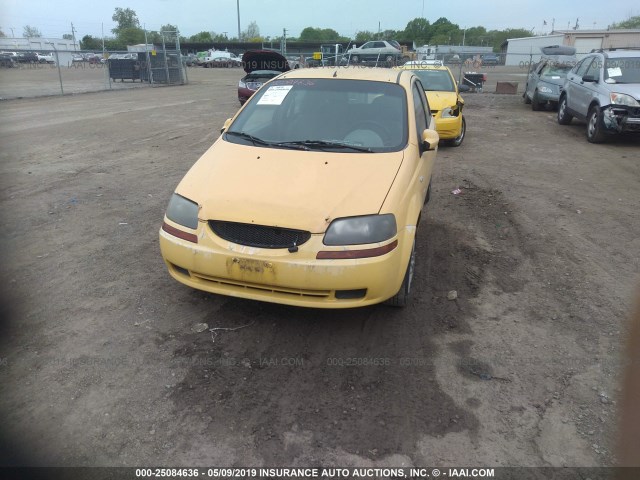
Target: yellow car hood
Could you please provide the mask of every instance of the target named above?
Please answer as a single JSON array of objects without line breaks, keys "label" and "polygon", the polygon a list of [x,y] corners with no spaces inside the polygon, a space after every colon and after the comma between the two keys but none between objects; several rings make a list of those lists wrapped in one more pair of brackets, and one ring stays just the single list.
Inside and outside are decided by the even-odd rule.
[{"label": "yellow car hood", "polygon": [[403,152],[381,153],[340,153],[252,147],[228,142],[219,139],[195,164],[180,183],[176,192],[200,205],[199,220],[212,219],[266,225],[272,225],[305,230],[314,233],[323,233],[334,218],[378,213],[403,160]]},{"label": "yellow car hood", "polygon": [[445,108],[455,106],[457,103],[457,94],[454,92],[432,91],[425,91],[429,104],[431,110],[439,111]]}]

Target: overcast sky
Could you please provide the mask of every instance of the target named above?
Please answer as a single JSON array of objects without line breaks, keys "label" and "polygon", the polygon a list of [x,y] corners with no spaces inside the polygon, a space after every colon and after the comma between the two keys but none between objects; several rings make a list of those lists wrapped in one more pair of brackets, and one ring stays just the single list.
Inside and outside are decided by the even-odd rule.
[{"label": "overcast sky", "polygon": [[[431,22],[443,16],[463,28],[480,25],[489,29],[524,28],[548,34],[554,17],[556,29],[565,29],[579,18],[580,28],[605,28],[610,23],[622,20],[631,15],[640,15],[640,6],[636,0],[528,0],[521,2],[510,0],[455,0],[451,1],[415,0],[240,0],[240,27],[244,30],[249,22],[256,21],[263,36],[280,36],[284,27],[290,36],[298,36],[301,30],[307,26],[336,29],[341,35],[352,37],[359,30],[377,31],[379,22],[381,29],[402,30],[411,19],[423,16]],[[83,0],[0,0],[0,28],[9,36],[21,37],[25,24],[38,28],[44,36],[60,37],[65,33],[71,33],[71,21],[79,38],[87,34],[100,36],[103,24],[106,37],[110,35],[114,24],[111,18],[116,7],[132,8],[148,30],[157,30],[163,23],[177,24],[182,35],[189,36],[202,31],[227,32],[229,36],[237,36],[236,0],[105,0],[94,2]]]}]

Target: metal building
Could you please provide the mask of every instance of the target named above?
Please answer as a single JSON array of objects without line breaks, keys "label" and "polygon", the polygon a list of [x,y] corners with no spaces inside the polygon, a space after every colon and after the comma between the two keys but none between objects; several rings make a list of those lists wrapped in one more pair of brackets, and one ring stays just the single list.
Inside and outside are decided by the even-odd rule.
[{"label": "metal building", "polygon": [[531,37],[508,39],[506,43],[506,58],[505,65],[526,65],[528,61],[537,62],[541,56],[540,47],[556,45],[564,45],[576,47],[576,55],[578,59],[589,53],[594,49],[609,48],[640,47],[640,29],[621,29],[619,30],[557,30],[548,35]]}]

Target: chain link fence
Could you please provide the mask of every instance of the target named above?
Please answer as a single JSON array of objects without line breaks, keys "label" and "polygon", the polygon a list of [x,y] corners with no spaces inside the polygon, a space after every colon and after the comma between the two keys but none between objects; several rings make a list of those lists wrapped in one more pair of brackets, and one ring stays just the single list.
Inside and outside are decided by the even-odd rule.
[{"label": "chain link fence", "polygon": [[4,99],[71,94],[108,90],[137,88],[158,85],[180,85],[188,83],[188,79],[184,60],[180,52],[179,36],[175,32],[161,32],[162,45],[146,45],[131,47],[126,51],[58,50],[43,52],[24,51],[12,52],[1,52],[0,58],[0,99]]},{"label": "chain link fence", "polygon": [[[190,72],[196,81],[223,73],[216,73],[220,68],[203,69],[207,66],[233,69],[234,73],[229,72],[229,76],[241,78],[244,74],[240,62],[214,62],[210,65],[198,65],[195,52],[182,52],[178,36],[175,31],[161,32],[162,44],[136,46],[134,51],[55,51],[45,60],[15,60],[10,67],[5,65],[0,70],[0,99],[4,99],[147,87],[157,85],[180,85],[188,83]],[[524,91],[530,71],[540,58],[540,54],[510,54],[466,51],[460,54],[451,53],[438,55],[425,61],[439,61],[450,68],[456,80],[472,87],[471,93],[495,93],[499,84],[506,83],[510,86],[504,93],[520,94]],[[356,64],[346,55],[338,60],[339,64],[354,67],[376,66],[383,67],[394,67],[410,61],[422,62],[416,54],[406,53],[390,62],[386,59],[360,60]],[[292,68],[307,68],[311,66],[335,65],[335,57],[330,61],[318,61],[317,52],[289,50],[285,55]],[[589,52],[576,52],[576,59],[580,59]]]}]

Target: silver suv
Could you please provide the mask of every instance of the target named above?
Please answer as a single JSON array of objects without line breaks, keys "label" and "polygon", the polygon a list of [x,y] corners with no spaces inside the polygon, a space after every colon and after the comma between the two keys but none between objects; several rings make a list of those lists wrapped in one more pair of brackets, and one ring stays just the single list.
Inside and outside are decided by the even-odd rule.
[{"label": "silver suv", "polygon": [[609,134],[628,132],[640,133],[640,50],[624,49],[611,49],[592,52],[579,62],[567,75],[559,101],[557,119],[559,124],[568,125],[574,117],[587,122],[587,138],[589,142],[596,143],[603,142]]}]

